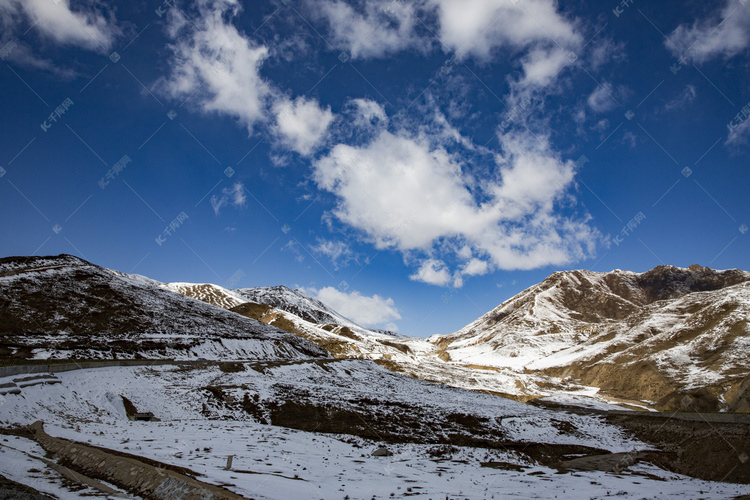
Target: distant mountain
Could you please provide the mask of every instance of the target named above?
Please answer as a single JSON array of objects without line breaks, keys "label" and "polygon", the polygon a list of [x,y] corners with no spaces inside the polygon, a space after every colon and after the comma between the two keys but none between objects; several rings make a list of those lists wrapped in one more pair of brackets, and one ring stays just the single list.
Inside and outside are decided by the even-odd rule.
[{"label": "distant mountain", "polygon": [[240,288],[232,291],[251,302],[268,305],[280,310],[291,313],[308,322],[321,325],[326,324],[333,324],[350,327],[361,328],[352,321],[344,317],[320,301],[307,295],[299,290],[293,290],[284,286],[276,286],[272,287]]},{"label": "distant mountain", "polygon": [[229,290],[217,285],[211,284],[198,284],[177,282],[175,283],[168,283],[161,285],[164,288],[177,293],[226,309],[230,309],[246,302],[247,300]]},{"label": "distant mountain", "polygon": [[0,356],[15,358],[124,358],[220,359],[227,357],[238,359],[286,359],[326,355],[323,351],[310,342],[268,325],[166,290],[150,279],[111,271],[69,255],[54,257],[13,257],[0,259]]},{"label": "distant mountain", "polygon": [[541,283],[527,289],[454,334],[431,337],[431,341],[443,350],[443,357],[459,363],[509,368],[521,372],[571,378],[583,384],[600,388],[611,396],[633,400],[647,400],[664,409],[728,409],[734,411],[750,411],[750,364],[746,353],[750,350],[750,273],[738,270],[717,271],[696,265],[686,269],[669,266],[661,266],[641,274],[619,270],[608,273],[584,271],[556,272]]},{"label": "distant mountain", "polygon": [[606,273],[583,271],[557,272],[504,303],[456,333],[423,339],[363,328],[316,299],[283,286],[229,290],[215,284],[161,283],[146,277],[108,270],[65,254],[57,257],[0,259],[0,357],[49,358],[293,359],[306,356],[370,359],[387,368],[415,378],[500,395],[523,401],[539,398],[600,404],[604,401],[655,409],[750,412],[750,364],[746,355],[750,348],[750,273],[737,270],[720,271],[694,266],[684,269],[664,265],[642,274],[619,270]]}]

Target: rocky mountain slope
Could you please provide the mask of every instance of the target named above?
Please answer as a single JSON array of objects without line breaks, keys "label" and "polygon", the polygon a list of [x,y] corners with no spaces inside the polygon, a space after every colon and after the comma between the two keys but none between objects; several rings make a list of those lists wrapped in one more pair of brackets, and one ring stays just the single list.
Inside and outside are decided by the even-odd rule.
[{"label": "rocky mountain slope", "polygon": [[541,283],[527,289],[454,334],[431,337],[431,341],[445,351],[445,358],[460,363],[508,368],[523,373],[533,373],[573,379],[583,384],[600,388],[609,395],[634,400],[645,400],[662,409],[750,411],[750,368],[746,354],[750,346],[750,273],[737,270],[717,271],[695,265],[687,269],[660,266],[642,274],[618,270],[606,274],[583,271],[557,272]]},{"label": "rocky mountain slope", "polygon": [[33,257],[7,258],[0,260],[0,354],[5,358],[156,358],[188,359],[200,357],[212,359],[224,357],[251,359],[283,359],[325,356],[325,352],[310,342],[265,324],[163,289],[151,280],[113,272],[69,255],[54,257]]}]

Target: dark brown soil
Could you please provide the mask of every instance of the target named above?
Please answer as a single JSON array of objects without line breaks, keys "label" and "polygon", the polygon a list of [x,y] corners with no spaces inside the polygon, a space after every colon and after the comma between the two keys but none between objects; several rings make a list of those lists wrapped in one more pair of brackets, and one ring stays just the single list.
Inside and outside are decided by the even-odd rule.
[{"label": "dark brown soil", "polygon": [[0,475],[0,500],[52,500],[55,498],[40,492],[29,486],[15,482]]},{"label": "dark brown soil", "polygon": [[633,416],[617,415],[608,416],[609,421],[626,429],[639,439],[660,449],[663,453],[653,454],[648,459],[656,465],[674,472],[706,480],[750,484],[750,426],[745,424],[687,421],[654,417],[634,412]]}]

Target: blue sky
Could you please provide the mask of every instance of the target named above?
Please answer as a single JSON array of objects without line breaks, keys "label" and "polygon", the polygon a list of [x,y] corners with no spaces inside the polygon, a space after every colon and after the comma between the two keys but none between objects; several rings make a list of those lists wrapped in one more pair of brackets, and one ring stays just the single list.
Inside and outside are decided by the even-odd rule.
[{"label": "blue sky", "polygon": [[359,322],[421,336],[455,331],[501,302],[559,269],[645,271],[661,264],[750,269],[748,190],[750,4],[741,0],[642,3],[538,0],[290,1],[235,2],[228,0],[101,2],[66,0],[5,0],[0,3],[0,81],[0,168],[0,256],[71,253],[100,265],[165,281],[211,282],[232,288],[283,284],[303,288]]}]

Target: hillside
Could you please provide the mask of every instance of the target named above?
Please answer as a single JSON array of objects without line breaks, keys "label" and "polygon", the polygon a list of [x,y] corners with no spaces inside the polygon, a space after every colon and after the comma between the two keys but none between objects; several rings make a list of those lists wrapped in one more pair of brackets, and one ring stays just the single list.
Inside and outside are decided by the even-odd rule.
[{"label": "hillside", "polygon": [[0,260],[0,354],[6,358],[171,358],[176,359],[236,357],[247,359],[282,359],[324,355],[323,351],[307,341],[278,329],[163,289],[150,281],[110,271],[69,255],[54,257],[13,257]]},{"label": "hillside", "polygon": [[641,274],[617,270],[610,273],[596,273],[588,271],[557,272],[541,283],[522,292],[456,333],[430,338],[455,362],[508,368],[520,372],[573,378],[583,384],[600,388],[609,395],[634,400],[645,400],[662,409],[688,409],[750,411],[748,390],[750,370],[746,356],[750,341],[750,273],[737,270],[717,271],[695,265],[687,269],[661,266]]}]

